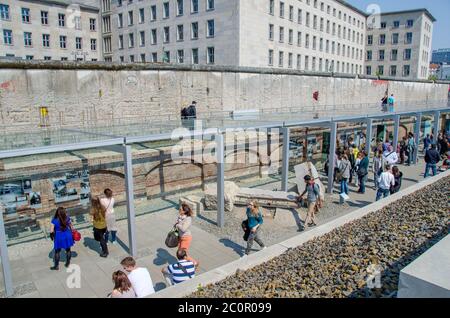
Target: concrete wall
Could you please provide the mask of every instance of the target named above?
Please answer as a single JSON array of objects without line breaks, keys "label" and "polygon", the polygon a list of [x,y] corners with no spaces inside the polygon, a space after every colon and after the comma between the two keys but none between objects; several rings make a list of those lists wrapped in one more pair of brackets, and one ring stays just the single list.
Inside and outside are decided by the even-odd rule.
[{"label": "concrete wall", "polygon": [[[47,64],[36,62],[0,62],[0,127],[6,131],[38,128],[40,121],[39,106],[48,106],[51,126],[79,126],[85,123],[105,126],[112,120],[131,118],[136,121],[158,120],[158,116],[178,118],[182,106],[187,106],[193,99],[198,102],[198,112],[200,117],[211,115],[220,116],[219,112],[246,109],[261,109],[269,111],[293,108],[301,109],[306,114],[317,114],[321,117],[326,116],[366,114],[380,111],[380,100],[387,89],[397,97],[397,110],[421,109],[446,106],[449,85],[429,82],[413,82],[350,78],[282,70],[228,67],[186,66],[168,66],[149,64],[136,65],[104,64],[84,64],[53,62]],[[319,102],[312,99],[315,91],[319,91]]]}]

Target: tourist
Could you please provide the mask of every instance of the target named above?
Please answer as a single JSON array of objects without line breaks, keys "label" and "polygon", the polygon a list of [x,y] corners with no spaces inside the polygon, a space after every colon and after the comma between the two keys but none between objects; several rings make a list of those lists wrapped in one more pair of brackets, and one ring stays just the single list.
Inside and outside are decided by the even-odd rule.
[{"label": "tourist", "polygon": [[184,249],[188,253],[192,240],[192,235],[190,229],[192,222],[193,212],[189,205],[183,202],[180,207],[178,217],[175,226],[178,231],[179,235],[179,240],[178,249]]},{"label": "tourist", "polygon": [[392,95],[388,98],[389,112],[392,113],[394,112],[394,107],[395,101],[394,94],[390,94]]},{"label": "tourist", "polygon": [[114,212],[114,208],[115,200],[113,197],[113,193],[111,189],[108,188],[104,190],[105,198],[100,198],[100,202],[102,206],[105,211],[105,214],[107,226],[107,230],[105,236],[106,241],[108,241],[110,232],[111,234],[111,240],[112,244],[116,243],[117,228],[116,224],[116,220]]},{"label": "tourist", "polygon": [[155,293],[151,277],[147,269],[146,268],[138,267],[136,265],[136,261],[131,257],[126,257],[120,263],[125,271],[128,273],[128,278],[130,282],[137,297],[140,298],[145,297],[154,293]]},{"label": "tourist", "polygon": [[93,229],[94,239],[99,242],[102,252],[100,255],[102,257],[108,257],[108,250],[106,236],[107,227],[106,220],[105,210],[101,204],[99,199],[100,198],[96,197],[91,200],[91,214],[93,218]]},{"label": "tourist", "polygon": [[195,119],[197,118],[196,111],[197,102],[196,101],[192,101],[191,105],[187,108],[187,115],[189,119]]},{"label": "tourist", "polygon": [[175,264],[171,264],[167,267],[162,269],[163,276],[164,276],[168,285],[169,286],[177,284],[195,277],[195,273],[196,267],[194,263],[188,259],[187,254],[185,250],[177,250],[177,256],[178,262]]},{"label": "tourist", "polygon": [[426,179],[428,176],[429,169],[433,170],[432,171],[433,176],[435,176],[437,172],[437,164],[439,163],[440,159],[439,153],[436,149],[436,144],[432,144],[430,149],[427,150],[425,154],[425,158],[426,166],[424,176]]},{"label": "tourist", "polygon": [[394,166],[392,169],[392,173],[394,177],[395,183],[390,189],[390,193],[391,195],[395,193],[399,192],[402,182],[402,178],[403,174],[402,173],[397,166]]},{"label": "tourist", "polygon": [[365,192],[365,184],[367,177],[369,169],[369,159],[366,154],[365,151],[361,151],[363,152],[360,152],[360,161],[357,172],[358,175],[359,187],[358,193],[364,194]]},{"label": "tourist", "polygon": [[412,161],[413,163],[414,161],[414,157],[416,146],[413,133],[409,132],[408,135],[407,146],[407,150],[408,156],[407,165],[410,166]]},{"label": "tourist", "polygon": [[372,168],[374,175],[374,190],[377,190],[378,188],[378,179],[381,174],[383,171],[384,162],[382,152],[380,151],[376,151],[373,160]]},{"label": "tourist", "polygon": [[340,163],[339,168],[339,172],[341,177],[340,184],[340,193],[343,193],[348,194],[348,183],[347,183],[350,177],[350,173],[351,165],[348,159],[347,155],[344,154]]},{"label": "tourist", "polygon": [[405,154],[407,154],[407,140],[406,136],[403,136],[402,139],[399,144],[399,151],[398,151],[400,154],[400,164],[404,164],[405,162]]},{"label": "tourist", "polygon": [[425,138],[423,139],[423,143],[424,145],[422,153],[425,153],[429,148],[432,143],[432,141],[430,137],[430,134],[427,134]]},{"label": "tourist", "polygon": [[70,218],[67,214],[65,207],[58,207],[54,216],[51,222],[50,235],[54,242],[54,266],[49,269],[54,270],[59,270],[60,253],[63,248],[66,252],[66,258],[65,267],[69,267],[71,258],[71,248],[74,244],[72,233],[72,224]]},{"label": "tourist", "polygon": [[395,179],[393,175],[390,170],[391,169],[389,165],[385,165],[385,171],[381,173],[381,174],[378,179],[378,188],[376,196],[376,201],[380,201],[381,197],[387,198],[390,194],[390,188],[395,185]]},{"label": "tourist", "polygon": [[398,162],[398,156],[396,152],[397,151],[394,151],[392,146],[390,144],[386,151],[384,151],[383,155],[383,159],[385,163],[392,166]]},{"label": "tourist", "polygon": [[382,110],[383,112],[387,112],[388,110],[387,106],[388,104],[388,93],[387,90],[384,96],[381,101],[382,103]]},{"label": "tourist", "polygon": [[439,149],[439,153],[443,158],[448,151],[448,145],[446,136],[443,133],[440,138],[438,140],[439,145],[440,145]]},{"label": "tourist", "polygon": [[248,226],[250,230],[250,234],[247,241],[247,245],[244,256],[249,254],[252,247],[254,240],[260,245],[261,249],[266,248],[259,236],[260,227],[263,223],[263,217],[261,211],[257,202],[255,201],[251,201],[248,206],[246,210],[246,214],[247,218]]},{"label": "tourist", "polygon": [[304,223],[305,227],[308,226],[316,226],[316,218],[315,214],[321,204],[320,199],[320,189],[319,185],[315,183],[313,178],[307,174],[304,178],[306,184],[305,189],[300,196],[300,198],[304,196],[307,192],[307,199],[308,207],[307,216]]},{"label": "tourist", "polygon": [[110,295],[111,298],[135,298],[137,297],[135,292],[129,279],[126,274],[122,271],[118,271],[114,272],[112,276],[112,280],[114,284],[114,288],[111,294]]}]

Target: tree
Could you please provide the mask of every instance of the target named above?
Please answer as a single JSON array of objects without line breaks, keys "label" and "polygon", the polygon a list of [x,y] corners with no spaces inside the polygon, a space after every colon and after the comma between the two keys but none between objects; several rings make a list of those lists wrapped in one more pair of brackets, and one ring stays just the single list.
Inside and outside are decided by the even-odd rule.
[{"label": "tree", "polygon": [[428,80],[433,81],[437,81],[438,79],[437,75],[430,75],[428,79]]}]

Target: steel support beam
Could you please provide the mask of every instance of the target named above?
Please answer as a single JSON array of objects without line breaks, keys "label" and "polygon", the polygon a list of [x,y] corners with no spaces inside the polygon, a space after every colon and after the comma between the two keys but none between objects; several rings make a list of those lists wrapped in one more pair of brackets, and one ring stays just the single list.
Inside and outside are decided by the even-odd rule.
[{"label": "steel support beam", "polygon": [[224,167],[225,163],[224,156],[224,138],[223,134],[219,134],[215,136],[216,140],[216,145],[217,167],[217,226],[224,227],[224,207],[225,209],[224,188]]},{"label": "steel support beam", "polygon": [[5,290],[5,294],[8,298],[13,295],[14,291],[12,279],[12,274],[9,259],[7,244],[5,228],[3,217],[4,210],[4,206],[0,202],[0,249],[1,263],[3,274],[3,278]]},{"label": "steel support beam", "polygon": [[371,148],[371,144],[373,132],[373,120],[372,118],[368,118],[366,121],[366,141],[365,150],[366,152],[370,159]]},{"label": "steel support beam", "polygon": [[395,152],[397,150],[398,140],[399,131],[400,123],[400,115],[395,115],[394,118],[394,124],[393,141],[393,146]]},{"label": "steel support beam", "polygon": [[414,159],[413,163],[416,164],[418,163],[418,148],[420,141],[420,136],[422,117],[422,113],[417,113],[416,116],[416,121],[414,131],[415,146],[416,145],[414,152],[414,156],[413,159]]},{"label": "steel support beam", "polygon": [[336,149],[337,129],[337,122],[332,122],[331,125],[330,143],[328,164],[329,168],[328,173],[328,182],[327,193],[333,193],[333,188],[334,184],[333,177],[335,165],[334,157],[336,153]]},{"label": "steel support beam", "polygon": [[288,188],[288,184],[289,164],[289,150],[290,136],[290,132],[289,128],[286,127],[282,129],[283,138],[282,157],[282,175],[281,186],[281,190],[287,192]]},{"label": "steel support beam", "polygon": [[135,219],[134,193],[133,173],[132,158],[132,150],[130,145],[123,145],[124,151],[123,150],[124,161],[124,166],[125,184],[127,201],[127,212],[128,232],[129,254],[136,258],[137,254],[136,232]]},{"label": "steel support beam", "polygon": [[440,129],[440,111],[435,111],[434,114],[434,143],[436,144],[437,142]]}]

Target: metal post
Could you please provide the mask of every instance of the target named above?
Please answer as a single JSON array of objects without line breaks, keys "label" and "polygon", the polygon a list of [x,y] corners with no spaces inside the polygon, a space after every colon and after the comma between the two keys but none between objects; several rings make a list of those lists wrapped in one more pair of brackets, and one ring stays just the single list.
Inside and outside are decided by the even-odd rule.
[{"label": "metal post", "polygon": [[286,192],[288,189],[288,185],[289,163],[289,151],[290,137],[290,133],[289,128],[285,127],[286,128],[282,128],[283,138],[282,159],[282,175],[281,186],[281,190]]},{"label": "metal post", "polygon": [[440,129],[440,111],[435,111],[434,114],[434,143],[436,144],[437,142]]},{"label": "metal post", "polygon": [[393,146],[395,152],[397,150],[398,140],[399,131],[400,121],[400,115],[395,115],[394,118],[394,129],[393,142]]},{"label": "metal post", "polygon": [[129,247],[129,253],[134,257],[138,256],[137,255],[136,232],[135,227],[135,218],[134,195],[133,170],[132,167],[132,151],[130,145],[124,145],[124,149],[123,153],[124,159],[125,184],[127,200],[127,217],[128,225]]},{"label": "metal post", "polygon": [[216,144],[217,166],[217,225],[220,227],[224,227],[224,210],[225,206],[224,191],[224,150],[224,137],[221,133],[216,136]]},{"label": "metal post", "polygon": [[420,141],[420,134],[422,117],[422,113],[417,113],[416,115],[415,132],[414,130],[415,141],[414,160],[414,162],[412,163],[417,164],[418,162],[418,148]]},{"label": "metal post", "polygon": [[334,171],[335,166],[334,157],[336,153],[336,149],[337,129],[337,122],[331,122],[330,146],[329,151],[329,160],[328,164],[329,168],[328,173],[328,184],[327,193],[333,193],[333,187],[334,183],[333,179]]},{"label": "metal post", "polygon": [[373,130],[372,131],[373,124],[373,120],[372,118],[368,118],[366,124],[367,125],[366,132],[366,142],[365,149],[368,156],[370,157],[371,149],[371,145]]},{"label": "metal post", "polygon": [[7,245],[5,228],[3,219],[4,207],[1,203],[0,205],[0,252],[3,274],[4,283],[5,289],[5,293],[7,297],[12,296],[14,292],[12,278],[12,274],[10,265],[9,260]]}]

